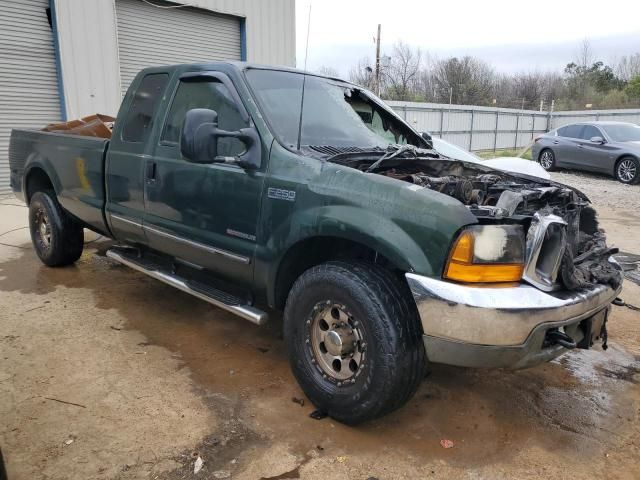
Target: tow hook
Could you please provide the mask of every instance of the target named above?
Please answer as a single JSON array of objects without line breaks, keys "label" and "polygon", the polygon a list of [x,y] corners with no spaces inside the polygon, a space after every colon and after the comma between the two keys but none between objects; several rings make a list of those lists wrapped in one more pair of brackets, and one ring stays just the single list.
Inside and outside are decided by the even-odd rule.
[{"label": "tow hook", "polygon": [[567,334],[556,329],[548,330],[545,337],[545,343],[548,347],[557,344],[558,344],[568,349],[575,349],[577,346],[576,342]]}]

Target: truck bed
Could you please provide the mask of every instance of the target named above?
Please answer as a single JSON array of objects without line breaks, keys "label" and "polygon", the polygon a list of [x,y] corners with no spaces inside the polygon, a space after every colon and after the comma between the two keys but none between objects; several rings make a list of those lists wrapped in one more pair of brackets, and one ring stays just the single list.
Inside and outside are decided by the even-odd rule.
[{"label": "truck bed", "polygon": [[104,172],[106,151],[109,143],[108,139],[33,130],[13,129],[11,135],[9,157],[11,181],[12,188],[18,197],[27,200],[29,179],[39,168],[50,178],[60,204],[71,214],[88,227],[102,233],[108,233],[104,215],[105,195]]}]

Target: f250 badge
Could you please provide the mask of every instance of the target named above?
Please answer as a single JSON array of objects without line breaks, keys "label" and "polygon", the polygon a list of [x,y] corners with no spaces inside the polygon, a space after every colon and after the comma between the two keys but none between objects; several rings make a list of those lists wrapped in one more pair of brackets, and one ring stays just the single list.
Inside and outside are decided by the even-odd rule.
[{"label": "f250 badge", "polygon": [[296,192],[292,190],[286,190],[277,188],[269,187],[267,193],[269,198],[273,199],[284,200],[294,202],[296,197]]}]

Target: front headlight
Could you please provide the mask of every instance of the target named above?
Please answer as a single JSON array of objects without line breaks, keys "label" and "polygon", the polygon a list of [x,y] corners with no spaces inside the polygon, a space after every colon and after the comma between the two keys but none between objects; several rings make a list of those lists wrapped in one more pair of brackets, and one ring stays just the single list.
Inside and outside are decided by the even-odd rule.
[{"label": "front headlight", "polygon": [[507,282],[521,281],[524,265],[525,236],[521,225],[474,225],[463,230],[456,240],[451,250],[444,274],[445,279],[468,283]]}]

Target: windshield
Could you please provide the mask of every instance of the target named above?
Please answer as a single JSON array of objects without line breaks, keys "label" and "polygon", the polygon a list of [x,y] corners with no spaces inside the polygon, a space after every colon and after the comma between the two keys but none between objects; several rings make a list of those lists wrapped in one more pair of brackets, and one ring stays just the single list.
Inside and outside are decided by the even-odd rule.
[{"label": "windshield", "polygon": [[471,162],[481,162],[481,159],[475,155],[461,148],[443,140],[439,138],[434,137],[432,138],[433,144],[433,148],[439,153],[450,158],[462,161]]},{"label": "windshield", "polygon": [[601,126],[613,141],[621,142],[640,141],[640,126],[632,124],[611,124],[607,125],[601,125]]},{"label": "windshield", "polygon": [[[335,80],[307,75],[290,72],[254,69],[249,69],[246,75],[271,126],[281,143],[291,148],[310,146],[356,147],[365,148],[385,148],[391,144],[403,144],[410,143],[421,147],[425,146],[421,138],[407,125],[396,117],[393,111],[373,100],[372,95],[351,85]],[[302,124],[300,129],[300,113],[302,105]],[[305,94],[303,104],[302,97],[303,81]]]}]

